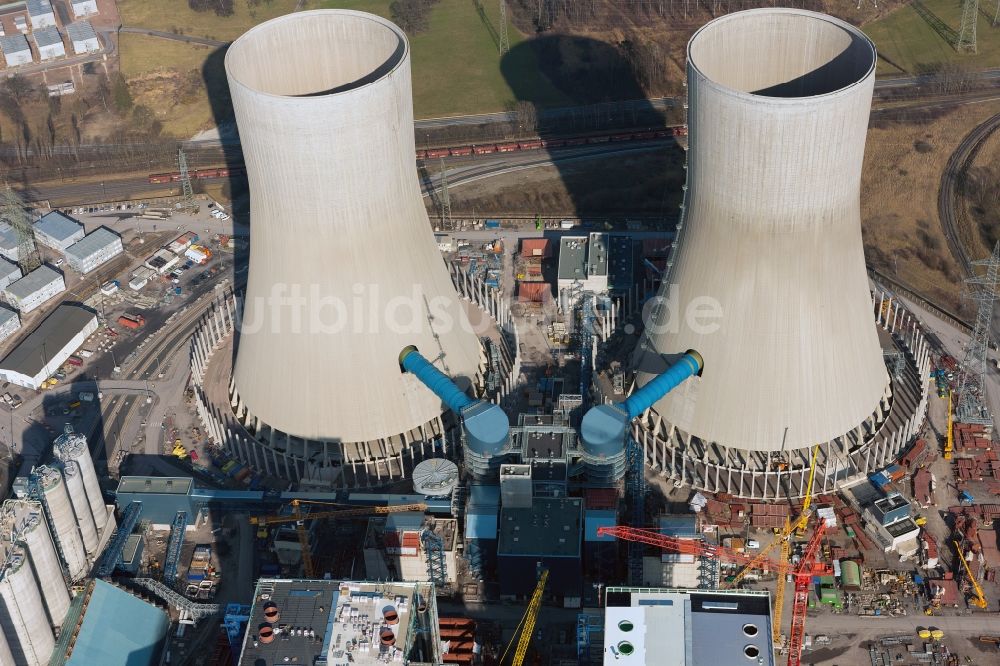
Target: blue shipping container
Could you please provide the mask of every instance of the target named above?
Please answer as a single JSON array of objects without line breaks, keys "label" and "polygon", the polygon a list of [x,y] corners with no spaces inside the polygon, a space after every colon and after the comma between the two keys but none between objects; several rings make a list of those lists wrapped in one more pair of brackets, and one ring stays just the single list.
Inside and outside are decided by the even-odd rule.
[{"label": "blue shipping container", "polygon": [[485,224],[486,228],[500,228],[500,220],[491,219],[490,220],[486,220]]}]

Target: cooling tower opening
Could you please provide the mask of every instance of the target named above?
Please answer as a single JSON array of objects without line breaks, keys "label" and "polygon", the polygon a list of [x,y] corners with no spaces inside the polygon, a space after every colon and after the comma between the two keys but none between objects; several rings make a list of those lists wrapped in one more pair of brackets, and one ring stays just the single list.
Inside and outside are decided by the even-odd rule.
[{"label": "cooling tower opening", "polygon": [[230,79],[257,92],[277,96],[299,97],[332,95],[356,89],[380,79],[404,61],[407,43],[402,32],[390,22],[372,15],[350,11],[318,10],[289,14],[256,26],[235,41],[225,56],[225,68]]},{"label": "cooling tower opening", "polygon": [[796,9],[760,9],[734,13],[712,21],[696,32],[688,44],[688,58],[692,67],[714,83],[744,93],[773,98],[804,98],[832,93],[850,86],[873,75],[876,62],[875,46],[861,31],[847,23],[821,14]]}]

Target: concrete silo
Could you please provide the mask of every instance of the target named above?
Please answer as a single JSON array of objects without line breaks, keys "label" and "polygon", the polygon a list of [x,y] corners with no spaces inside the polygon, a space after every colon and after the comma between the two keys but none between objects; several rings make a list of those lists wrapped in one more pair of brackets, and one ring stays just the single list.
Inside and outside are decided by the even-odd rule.
[{"label": "concrete silo", "polygon": [[82,479],[80,468],[76,461],[71,460],[61,464],[61,469],[66,486],[71,505],[73,509],[86,552],[92,557],[98,548],[98,534],[93,516],[87,498]]},{"label": "concrete silo", "polygon": [[73,432],[72,425],[66,424],[63,433],[54,441],[54,454],[57,459],[64,462],[72,460],[78,464],[87,499],[98,534],[103,530],[108,520],[108,510],[104,500],[86,438],[81,434]]},{"label": "concrete silo", "polygon": [[70,606],[71,601],[57,552],[40,503],[28,500],[7,500],[0,512],[0,527],[6,539],[12,534],[27,547],[34,572],[52,627],[60,627]]},{"label": "concrete silo", "polygon": [[46,614],[41,595],[31,568],[26,551],[20,544],[7,543],[2,546],[5,564],[0,572],[0,623],[13,656],[13,664],[36,666],[47,664],[55,645],[55,639]]},{"label": "concrete silo", "polygon": [[687,349],[697,349],[704,358],[705,371],[656,402],[637,430],[647,432],[647,459],[684,483],[745,496],[767,497],[782,485],[773,472],[789,471],[792,495],[797,494],[811,445],[822,445],[822,473],[842,482],[860,471],[848,457],[873,437],[887,419],[892,391],[875,320],[863,253],[860,219],[860,179],[876,65],[875,46],[860,30],[835,18],[798,9],[757,9],[726,15],[698,29],[688,44],[688,174],[679,238],[661,294],[636,357],[639,385]]},{"label": "concrete silo", "polygon": [[71,579],[75,581],[87,574],[88,565],[85,548],[65,483],[59,470],[48,466],[36,467],[33,473],[53,529],[55,540]]},{"label": "concrete silo", "polygon": [[381,17],[353,11],[317,10],[285,15],[252,28],[231,45],[224,60],[249,180],[252,225],[247,288],[235,362],[233,404],[238,417],[263,441],[282,451],[293,451],[304,459],[332,455],[334,446],[391,456],[413,441],[429,439],[424,427],[441,419],[442,402],[413,376],[399,371],[398,353],[406,345],[416,345],[465,386],[479,374],[481,350],[435,243],[421,197],[415,166],[409,44],[401,29]]}]

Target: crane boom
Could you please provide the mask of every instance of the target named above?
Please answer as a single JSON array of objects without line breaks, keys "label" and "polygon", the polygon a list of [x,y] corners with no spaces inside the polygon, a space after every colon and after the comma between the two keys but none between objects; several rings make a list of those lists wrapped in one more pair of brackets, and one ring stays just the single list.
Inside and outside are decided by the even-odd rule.
[{"label": "crane boom", "polygon": [[812,452],[811,458],[809,475],[806,492],[804,497],[802,510],[797,522],[797,529],[800,535],[803,534],[807,526],[811,511],[811,505],[812,493],[815,476],[816,464],[819,447],[819,445],[815,445]]},{"label": "crane boom", "polygon": [[800,666],[805,628],[805,624],[811,580],[814,573],[814,565],[821,541],[826,530],[826,522],[822,520],[817,523],[813,534],[795,571],[795,594],[793,602],[793,613],[789,635],[788,666]]},{"label": "crane boom", "polygon": [[510,666],[522,666],[531,641],[549,573],[547,569],[543,569],[531,598],[524,617],[522,621],[523,625],[515,653]]},{"label": "crane boom", "polygon": [[981,586],[972,572],[964,556],[962,548],[958,541],[953,541],[956,549],[957,557],[961,560],[964,569],[977,598],[969,601],[975,606],[981,609],[987,608],[988,602]]},{"label": "crane boom", "polygon": [[[777,581],[775,593],[772,626],[772,641],[776,646],[780,641],[786,580],[790,566],[789,560],[791,547],[791,539],[787,537],[782,540]],[[791,535],[792,527],[790,521],[786,518],[783,534]]]}]

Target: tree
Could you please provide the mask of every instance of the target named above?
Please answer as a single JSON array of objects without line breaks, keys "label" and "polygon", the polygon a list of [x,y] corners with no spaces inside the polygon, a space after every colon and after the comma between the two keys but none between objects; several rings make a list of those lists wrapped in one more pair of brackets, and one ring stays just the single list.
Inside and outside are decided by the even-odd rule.
[{"label": "tree", "polygon": [[6,93],[12,97],[18,102],[28,101],[34,96],[35,88],[27,78],[21,75],[15,74],[6,80],[4,86]]},{"label": "tree", "polygon": [[111,83],[111,92],[114,105],[119,112],[123,113],[129,111],[133,105],[133,100],[125,77],[119,71],[113,75]]}]

